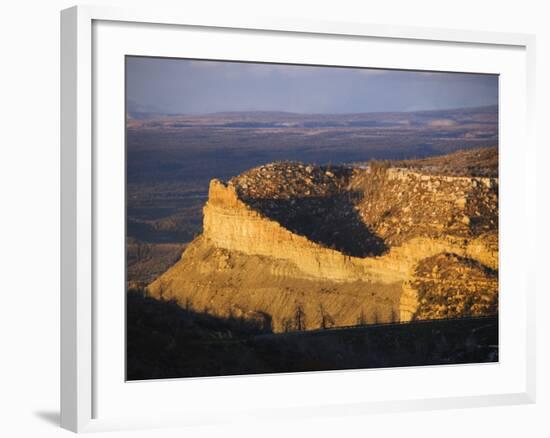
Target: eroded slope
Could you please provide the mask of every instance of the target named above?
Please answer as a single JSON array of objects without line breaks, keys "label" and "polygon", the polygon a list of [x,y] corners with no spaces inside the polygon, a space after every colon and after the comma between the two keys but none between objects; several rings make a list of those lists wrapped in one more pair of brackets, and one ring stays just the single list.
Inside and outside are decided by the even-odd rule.
[{"label": "eroded slope", "polygon": [[[498,179],[494,178],[439,175],[385,166],[349,167],[341,166],[321,167],[290,162],[279,162],[253,169],[225,183],[215,180],[211,181],[208,201],[204,209],[204,233],[187,248],[179,262],[149,286],[149,294],[164,299],[176,299],[181,305],[220,316],[239,316],[263,320],[277,331],[297,330],[422,318],[496,314],[498,255]],[[427,277],[426,268],[433,265],[446,277]],[[459,305],[462,298],[471,304]]]}]

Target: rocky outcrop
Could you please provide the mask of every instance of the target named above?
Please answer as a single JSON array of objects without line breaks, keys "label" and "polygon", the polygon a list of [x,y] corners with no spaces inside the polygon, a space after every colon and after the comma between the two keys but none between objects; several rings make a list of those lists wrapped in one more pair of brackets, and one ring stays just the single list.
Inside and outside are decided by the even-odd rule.
[{"label": "rocky outcrop", "polygon": [[390,246],[399,245],[417,236],[422,236],[436,239],[445,236],[449,236],[471,240],[488,233],[494,233],[498,228],[498,179],[481,177],[459,177],[428,175],[405,169],[384,169],[358,172],[352,182],[354,189],[362,192],[362,198],[357,207],[363,220],[371,225],[376,233]]},{"label": "rocky outcrop", "polygon": [[448,253],[443,253],[423,259],[416,267],[411,284],[412,288],[416,291],[418,304],[414,314],[420,319],[430,319],[453,318],[467,316],[480,316],[496,314],[498,310],[498,276],[496,272],[476,261]]},{"label": "rocky outcrop", "polygon": [[[436,318],[474,314],[495,314],[496,306],[479,304],[487,299],[476,297],[480,290],[490,290],[487,295],[496,296],[498,285],[495,274],[498,269],[498,180],[494,178],[476,178],[427,175],[403,169],[322,168],[294,163],[280,163],[250,171],[226,184],[218,180],[211,181],[208,202],[204,205],[204,233],[188,247],[179,262],[149,286],[149,294],[164,299],[175,299],[183,305],[218,315],[265,319],[277,331],[427,318]],[[435,277],[426,281],[425,267],[434,264],[429,260],[437,260],[434,266],[445,269],[445,281]],[[455,304],[462,293],[473,295],[472,305],[461,308]],[[445,296],[447,288],[453,289],[452,310],[446,310]],[[442,308],[429,307],[434,302]]]}]

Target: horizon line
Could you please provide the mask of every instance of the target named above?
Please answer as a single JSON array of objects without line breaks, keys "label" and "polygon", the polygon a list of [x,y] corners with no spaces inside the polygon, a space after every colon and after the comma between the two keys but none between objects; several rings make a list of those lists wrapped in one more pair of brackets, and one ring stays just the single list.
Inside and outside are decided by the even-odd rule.
[{"label": "horizon line", "polygon": [[329,112],[325,113],[299,112],[279,110],[240,110],[230,111],[232,110],[195,113],[181,113],[154,111],[137,111],[127,110],[126,113],[147,114],[161,116],[168,116],[172,117],[183,116],[209,116],[225,114],[266,113],[264,114],[273,113],[302,116],[326,116],[328,115],[341,116],[383,114],[397,114],[420,113],[433,112],[448,111],[471,110],[496,107],[497,112],[499,108],[499,103],[492,104],[470,106],[452,107],[433,109],[382,111],[372,111],[350,112]]}]

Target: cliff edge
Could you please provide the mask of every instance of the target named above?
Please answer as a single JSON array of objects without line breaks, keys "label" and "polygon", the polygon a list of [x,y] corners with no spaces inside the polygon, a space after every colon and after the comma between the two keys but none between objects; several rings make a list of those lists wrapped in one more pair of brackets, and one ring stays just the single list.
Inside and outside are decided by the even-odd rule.
[{"label": "cliff edge", "polygon": [[177,263],[147,287],[149,295],[166,300],[176,299],[182,306],[224,317],[252,318],[260,320],[277,332],[420,319],[495,315],[498,308],[498,177],[452,176],[380,164],[349,166],[315,166],[292,162],[283,162],[257,167],[225,183],[216,179],[210,182],[208,201],[204,207],[203,234],[191,243]]}]

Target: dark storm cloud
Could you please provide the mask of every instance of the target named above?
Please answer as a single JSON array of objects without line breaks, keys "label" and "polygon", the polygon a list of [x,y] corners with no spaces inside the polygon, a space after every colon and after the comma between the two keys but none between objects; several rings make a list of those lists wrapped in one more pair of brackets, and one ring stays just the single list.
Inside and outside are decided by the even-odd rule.
[{"label": "dark storm cloud", "polygon": [[227,111],[284,111],[304,113],[343,113],[426,110],[492,105],[498,103],[498,77],[491,75],[415,72],[401,71],[265,64],[127,57],[127,101],[129,111],[188,114]]}]

